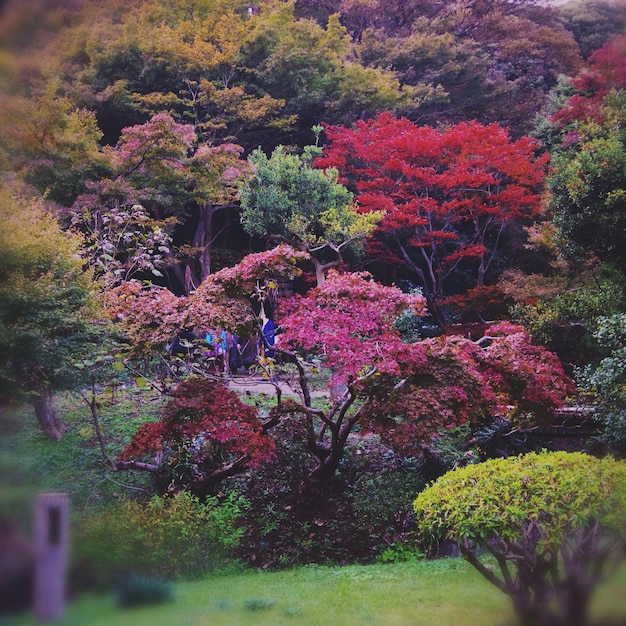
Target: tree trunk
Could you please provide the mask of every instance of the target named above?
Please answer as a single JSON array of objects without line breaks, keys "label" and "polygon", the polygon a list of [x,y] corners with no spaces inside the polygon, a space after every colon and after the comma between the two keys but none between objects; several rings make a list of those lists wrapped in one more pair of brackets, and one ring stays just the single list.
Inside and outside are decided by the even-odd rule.
[{"label": "tree trunk", "polygon": [[46,436],[59,440],[62,434],[66,430],[66,426],[58,416],[53,406],[52,399],[52,394],[46,391],[42,391],[31,399],[31,403],[34,409],[35,414],[42,431]]},{"label": "tree trunk", "polygon": [[484,279],[486,271],[484,254],[480,256],[479,261],[478,268],[477,272],[476,287],[480,287],[484,286]]},{"label": "tree trunk", "polygon": [[171,261],[171,265],[165,270],[167,275],[169,288],[175,293],[186,293],[186,278],[185,271],[173,254],[169,254],[169,258]]},{"label": "tree trunk", "polygon": [[307,476],[304,487],[304,492],[308,494],[318,494],[323,491],[324,486],[328,480],[334,476],[338,468],[343,454],[343,450],[332,449],[326,458],[321,459],[317,455],[318,464]]},{"label": "tree trunk", "polygon": [[317,286],[319,287],[326,279],[326,271],[331,268],[339,266],[343,260],[339,254],[336,260],[324,263],[322,263],[309,251],[308,251],[306,247],[303,247],[298,249],[308,253],[311,260],[314,266],[316,277]]},{"label": "tree trunk", "polygon": [[316,459],[317,464],[309,473],[305,481],[305,492],[318,493],[322,491],[326,483],[336,474],[345,451],[347,439],[358,420],[358,413],[344,421],[346,411],[352,404],[355,397],[351,395],[344,403],[344,408],[334,427],[330,429],[329,437],[330,441],[324,442],[320,434],[313,440],[308,440],[307,451]]},{"label": "tree trunk", "polygon": [[219,207],[217,207],[208,201],[198,206],[199,216],[198,223],[192,241],[192,246],[202,248],[199,259],[200,265],[200,282],[206,279],[211,273],[211,249],[214,235],[213,230],[213,215]]},{"label": "tree trunk", "polygon": [[522,584],[511,594],[515,609],[522,626],[589,626],[589,602],[591,594],[591,587],[580,580],[575,579],[565,580],[553,587],[548,582],[541,574],[536,574],[532,583]]},{"label": "tree trunk", "polygon": [[435,324],[443,331],[445,331],[448,325],[446,319],[444,309],[438,300],[434,297],[427,297],[427,307]]},{"label": "tree trunk", "polygon": [[559,615],[560,619],[557,623],[566,626],[587,626],[590,624],[589,615],[589,602],[591,594],[591,590],[582,585],[574,583],[570,585],[565,584],[563,588],[558,590],[557,602],[559,606]]}]

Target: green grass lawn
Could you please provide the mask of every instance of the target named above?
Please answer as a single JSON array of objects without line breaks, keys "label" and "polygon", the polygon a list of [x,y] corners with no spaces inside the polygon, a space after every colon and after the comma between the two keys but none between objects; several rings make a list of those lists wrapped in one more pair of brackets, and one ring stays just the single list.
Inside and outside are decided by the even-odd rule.
[{"label": "green grass lawn", "polygon": [[[117,610],[112,597],[83,596],[70,605],[66,617],[60,624],[87,624],[95,626],[154,626],[287,625],[385,625],[472,626],[501,625],[511,623],[508,600],[459,560],[434,561],[366,566],[333,567],[306,567],[280,572],[253,572],[239,575],[210,577],[201,581],[176,584],[174,602],[151,607]],[[14,626],[25,626],[34,622],[22,617]]]},{"label": "green grass lawn", "polygon": [[[56,624],[60,626],[80,625],[99,626],[277,626],[286,625],[319,626],[371,626],[511,626],[515,623],[508,599],[459,558],[436,561],[416,561],[404,563],[361,566],[331,567],[312,566],[279,572],[257,572],[209,577],[200,581],[175,584],[175,601],[154,606],[122,610],[116,608],[113,596],[84,595],[69,604],[65,618]],[[594,615],[610,619],[616,624],[626,624],[626,567],[615,580],[599,589],[594,606]],[[0,621],[0,626],[30,626],[35,623],[29,615],[17,619]]]}]

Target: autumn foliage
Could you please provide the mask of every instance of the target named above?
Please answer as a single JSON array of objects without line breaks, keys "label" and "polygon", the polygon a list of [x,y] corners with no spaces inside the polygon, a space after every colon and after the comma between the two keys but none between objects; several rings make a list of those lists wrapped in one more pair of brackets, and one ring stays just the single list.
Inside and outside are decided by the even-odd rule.
[{"label": "autumn foliage", "polygon": [[[284,297],[272,294],[277,303],[275,319],[279,329],[274,348],[282,361],[295,366],[299,372],[300,400],[281,401],[271,413],[267,427],[289,417],[302,421],[306,434],[306,446],[313,463],[308,482],[320,489],[337,471],[349,437],[359,424],[365,432],[376,433],[387,446],[403,454],[419,454],[439,432],[463,424],[475,425],[498,418],[508,420],[512,427],[544,420],[573,389],[557,358],[544,348],[533,345],[523,327],[502,323],[487,326],[484,337],[475,340],[450,334],[411,343],[404,342],[395,322],[402,313],[418,317],[425,314],[425,299],[422,295],[404,293],[396,287],[380,285],[367,273],[341,273],[331,269],[326,280],[303,295]],[[217,454],[221,459],[225,451],[238,458],[237,467],[263,459],[268,451],[265,435],[245,430],[254,419],[250,409],[240,404],[231,392],[213,383],[192,379],[177,388],[159,423],[143,425],[124,452],[124,460],[165,451],[171,456],[176,445],[185,447],[195,466],[208,467]],[[142,308],[141,299],[120,300],[123,324],[133,319],[139,334],[153,332],[155,320],[173,310],[172,319],[189,323],[202,305],[205,319],[210,319],[210,311],[233,309],[220,317],[225,328],[233,328],[239,315],[254,320],[252,300],[267,298],[278,278],[296,270],[300,255],[284,245],[272,251],[250,255],[238,265],[211,276],[190,298],[166,299],[156,312]],[[340,390],[326,408],[313,407],[310,384],[310,372],[321,367],[331,371],[330,385]],[[134,307],[139,307],[142,317],[133,317]]]},{"label": "autumn foliage", "polygon": [[277,312],[281,330],[280,346],[293,349],[309,356],[321,359],[325,365],[334,371],[336,379],[353,382],[373,368],[379,371],[399,372],[395,356],[402,347],[399,333],[394,326],[394,321],[403,311],[408,310],[415,315],[422,316],[425,311],[423,296],[404,293],[396,287],[385,286],[373,280],[369,273],[341,273],[331,270],[325,282],[310,291],[304,296],[295,296],[290,299],[281,301]]},{"label": "autumn foliage", "polygon": [[540,207],[540,193],[547,155],[535,156],[536,142],[526,136],[512,142],[505,129],[494,123],[485,125],[474,122],[463,122],[441,130],[426,126],[417,126],[406,119],[384,113],[375,118],[358,122],[351,128],[328,126],[324,128],[330,142],[316,165],[337,168],[342,182],[355,191],[355,197],[362,211],[385,211],[377,232],[378,245],[388,248],[387,260],[393,259],[410,270],[424,290],[431,311],[440,325],[445,323],[440,306],[442,297],[450,294],[449,280],[462,271],[471,276],[464,288],[484,285],[495,262],[506,228],[515,222],[536,216]]},{"label": "autumn foliage", "polygon": [[134,280],[127,281],[105,294],[109,315],[129,340],[129,354],[134,357],[163,351],[167,342],[185,327],[202,329],[225,328],[235,331],[255,331],[256,321],[252,313],[250,297],[256,293],[260,298],[269,281],[272,285],[278,280],[292,278],[302,272],[298,265],[306,256],[285,245],[280,245],[270,251],[248,255],[238,264],[210,275],[190,296],[177,296],[166,288]]},{"label": "autumn foliage", "polygon": [[537,424],[553,413],[574,388],[557,358],[543,347],[534,345],[523,327],[507,323],[488,325],[483,337],[475,341],[464,337],[445,335],[412,343],[403,343],[394,322],[403,310],[420,316],[424,311],[424,297],[401,293],[397,288],[382,286],[365,274],[342,274],[332,271],[326,281],[303,296],[296,296],[280,304],[276,315],[281,329],[279,348],[297,353],[303,358],[319,361],[333,372],[331,382],[343,384],[344,394],[326,411],[312,407],[306,393],[304,405],[293,403],[284,406],[282,412],[305,418],[309,453],[317,460],[309,480],[321,485],[334,473],[349,436],[359,423],[362,432],[376,433],[384,444],[402,454],[419,455],[437,435],[450,428],[465,424],[475,427],[499,419],[505,419],[512,428]]},{"label": "autumn foliage", "polygon": [[569,82],[575,91],[566,101],[564,105],[553,114],[552,121],[559,126],[568,124],[575,121],[592,120],[599,123],[603,122],[605,117],[603,111],[604,98],[613,90],[620,90],[626,87],[626,36],[617,36],[592,53],[587,64],[579,74]]},{"label": "autumn foliage", "polygon": [[163,408],[158,421],[143,423],[119,456],[120,462],[145,458],[152,460],[159,458],[159,471],[166,475],[168,489],[175,490],[186,488],[201,496],[211,493],[218,482],[228,476],[237,473],[271,458],[274,450],[274,442],[264,431],[254,408],[242,402],[236,394],[220,384],[207,379],[193,378],[180,384],[171,394],[172,398]]},{"label": "autumn foliage", "polygon": [[419,456],[437,434],[463,424],[475,424],[495,414],[497,405],[494,394],[480,367],[479,355],[480,349],[471,341],[456,337],[439,337],[408,346],[398,357],[398,365],[402,375],[377,381],[373,393],[364,407],[361,416],[364,431],[377,434],[385,444],[397,452],[409,456]]},{"label": "autumn foliage", "polygon": [[478,343],[483,346],[480,358],[486,377],[496,396],[501,410],[505,410],[508,417],[521,422],[544,422],[552,416],[554,410],[561,407],[565,398],[575,393],[573,382],[566,374],[561,363],[556,355],[542,346],[533,344],[529,334],[523,326],[503,321],[490,327]]},{"label": "autumn foliage", "polygon": [[513,426],[527,426],[538,423],[552,415],[554,410],[561,407],[564,399],[575,390],[555,355],[541,346],[533,345],[527,332],[520,326],[503,322],[487,327],[483,337],[476,341],[458,336],[440,336],[407,346],[396,358],[403,377],[386,381],[386,392],[371,398],[362,411],[362,422],[365,430],[377,433],[391,448],[414,455],[435,436],[449,428],[464,424],[478,425],[488,423],[496,417],[505,418]]}]

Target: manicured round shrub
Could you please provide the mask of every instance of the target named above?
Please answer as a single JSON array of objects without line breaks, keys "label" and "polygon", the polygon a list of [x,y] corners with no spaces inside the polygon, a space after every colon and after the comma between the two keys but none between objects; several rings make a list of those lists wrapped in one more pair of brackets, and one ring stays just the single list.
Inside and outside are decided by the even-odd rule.
[{"label": "manicured round shrub", "polygon": [[485,577],[512,598],[515,610],[522,624],[529,626],[581,626],[589,624],[588,607],[591,594],[609,562],[614,563],[626,553],[626,464],[609,458],[599,459],[580,453],[552,452],[496,459],[450,471],[419,494],[414,503],[418,531],[425,543],[433,547],[443,539],[454,540],[465,558]]}]

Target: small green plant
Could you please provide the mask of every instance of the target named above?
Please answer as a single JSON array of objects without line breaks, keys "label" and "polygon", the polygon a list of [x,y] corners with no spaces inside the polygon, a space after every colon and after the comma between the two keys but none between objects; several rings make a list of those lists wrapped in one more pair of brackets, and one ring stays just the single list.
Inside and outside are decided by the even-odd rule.
[{"label": "small green plant", "polygon": [[257,611],[266,610],[274,606],[276,602],[273,598],[250,598],[245,601],[244,605],[247,611]]},{"label": "small green plant", "polygon": [[[423,489],[428,480],[418,464],[411,465],[407,460],[399,467],[393,467],[386,471],[385,463],[398,463],[393,458],[388,461],[383,457],[378,464],[360,476],[350,494],[354,509],[354,514],[363,528],[367,530],[372,556],[379,562],[398,562],[408,560],[415,557],[415,548],[411,543],[410,535],[414,530],[414,516],[412,505],[415,494]],[[368,450],[368,456],[372,458],[372,450]]]},{"label": "small green plant", "polygon": [[420,554],[415,548],[414,546],[408,545],[402,542],[393,542],[377,556],[377,562],[388,563],[405,562],[417,558]]},{"label": "small green plant", "polygon": [[605,357],[597,364],[589,365],[577,371],[577,378],[585,390],[594,395],[595,419],[599,422],[601,429],[598,439],[614,453],[622,458],[626,457],[626,316],[622,313],[606,317],[599,317],[596,322],[597,327],[593,335],[606,352]]},{"label": "small green plant", "polygon": [[230,610],[233,606],[232,601],[231,601],[227,599],[221,598],[215,601],[215,605],[218,609],[223,610]]},{"label": "small green plant", "polygon": [[301,617],[305,614],[304,613],[302,609],[298,607],[290,605],[284,608],[283,612],[282,612],[284,616],[289,617]]},{"label": "small green plant", "polygon": [[155,577],[138,575],[133,573],[118,587],[116,598],[118,606],[125,608],[169,602],[174,599],[174,593],[173,588],[170,582]]}]

